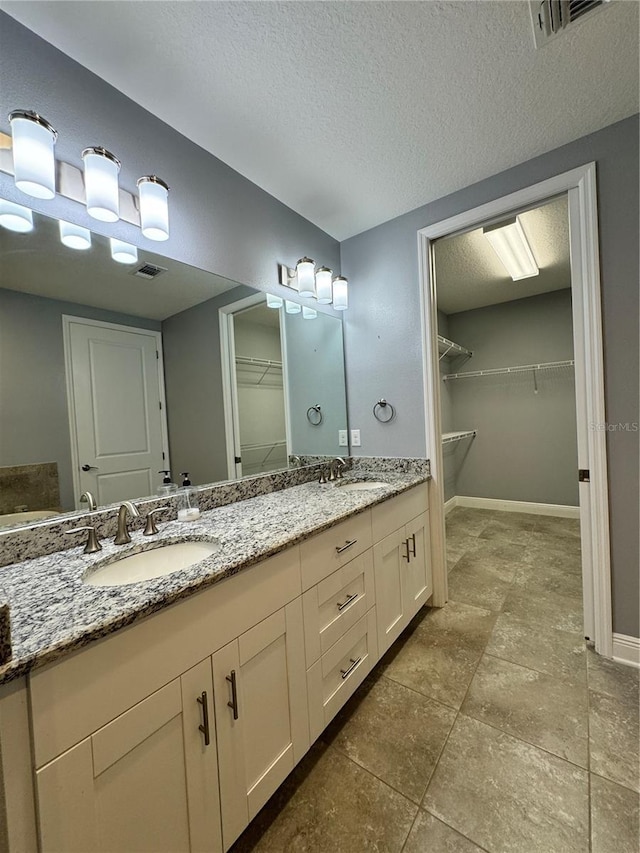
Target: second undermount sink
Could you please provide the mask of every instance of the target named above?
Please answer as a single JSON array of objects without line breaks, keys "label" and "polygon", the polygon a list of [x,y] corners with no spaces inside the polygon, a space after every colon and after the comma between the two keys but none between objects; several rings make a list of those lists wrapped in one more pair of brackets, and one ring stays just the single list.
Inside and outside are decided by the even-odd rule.
[{"label": "second undermount sink", "polygon": [[368,491],[390,486],[389,484],[382,481],[364,480],[362,481],[355,481],[342,483],[337,487],[341,490],[350,492],[353,491]]},{"label": "second undermount sink", "polygon": [[166,576],[176,571],[187,568],[209,557],[220,549],[220,542],[189,541],[168,544],[120,558],[94,568],[82,579],[85,584],[93,586],[119,586]]}]

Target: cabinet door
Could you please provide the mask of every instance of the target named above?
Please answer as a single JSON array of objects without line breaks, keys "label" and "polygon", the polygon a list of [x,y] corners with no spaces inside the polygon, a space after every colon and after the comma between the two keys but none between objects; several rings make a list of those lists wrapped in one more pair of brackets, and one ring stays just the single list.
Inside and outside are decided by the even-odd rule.
[{"label": "cabinet door", "polygon": [[408,565],[408,545],[403,527],[386,537],[373,547],[374,561],[375,592],[378,627],[378,651],[381,656],[397,638],[407,623],[404,611],[403,591],[405,584],[404,578]]},{"label": "cabinet door", "polygon": [[139,852],[221,850],[219,823],[215,737],[207,748],[200,732],[197,697],[211,696],[212,686],[209,661],[204,661],[184,676],[184,681],[177,678],[36,772],[42,853],[85,853],[90,850],[111,853],[115,851]]},{"label": "cabinet door", "polygon": [[224,849],[228,849],[309,748],[309,738],[301,600],[297,599],[261,622],[215,654],[212,659],[215,696]]},{"label": "cabinet door", "polygon": [[430,550],[429,517],[428,513],[423,513],[405,526],[404,533],[408,540],[409,550],[409,561],[403,573],[404,589],[404,606],[405,614],[410,618],[417,613],[433,593]]}]

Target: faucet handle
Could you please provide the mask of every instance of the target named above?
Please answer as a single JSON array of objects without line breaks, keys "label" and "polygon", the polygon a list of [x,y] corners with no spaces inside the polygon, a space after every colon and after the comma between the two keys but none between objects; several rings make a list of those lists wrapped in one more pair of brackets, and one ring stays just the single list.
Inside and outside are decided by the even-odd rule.
[{"label": "faucet handle", "polygon": [[159,533],[154,517],[155,514],[170,509],[170,505],[165,505],[153,509],[148,512],[146,518],[146,524],[142,535],[148,536],[155,535]]},{"label": "faucet handle", "polygon": [[88,532],[87,540],[84,549],[83,553],[88,554],[99,552],[102,548],[97,536],[96,526],[88,525],[64,531],[66,535],[68,535],[80,532]]},{"label": "faucet handle", "polygon": [[325,484],[329,481],[327,481],[326,473],[324,468],[320,468],[320,475],[318,481],[320,485]]}]

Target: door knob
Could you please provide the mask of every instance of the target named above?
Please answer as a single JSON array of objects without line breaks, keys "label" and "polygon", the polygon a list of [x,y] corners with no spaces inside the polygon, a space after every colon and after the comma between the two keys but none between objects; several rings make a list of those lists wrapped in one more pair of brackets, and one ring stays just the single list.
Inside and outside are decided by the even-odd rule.
[{"label": "door knob", "polygon": [[99,470],[98,466],[94,466],[87,464],[83,464],[81,467],[82,471],[87,472],[91,470]]}]

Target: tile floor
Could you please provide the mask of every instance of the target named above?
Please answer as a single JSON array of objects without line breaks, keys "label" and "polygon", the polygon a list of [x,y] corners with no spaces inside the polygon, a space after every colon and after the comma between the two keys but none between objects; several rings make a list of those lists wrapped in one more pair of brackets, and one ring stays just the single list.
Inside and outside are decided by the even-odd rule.
[{"label": "tile floor", "polygon": [[422,611],[231,850],[306,853],[639,853],[639,671],[603,660],[585,648],[581,630],[582,605],[578,522],[573,520],[456,507],[447,517],[450,601],[446,608]]}]

